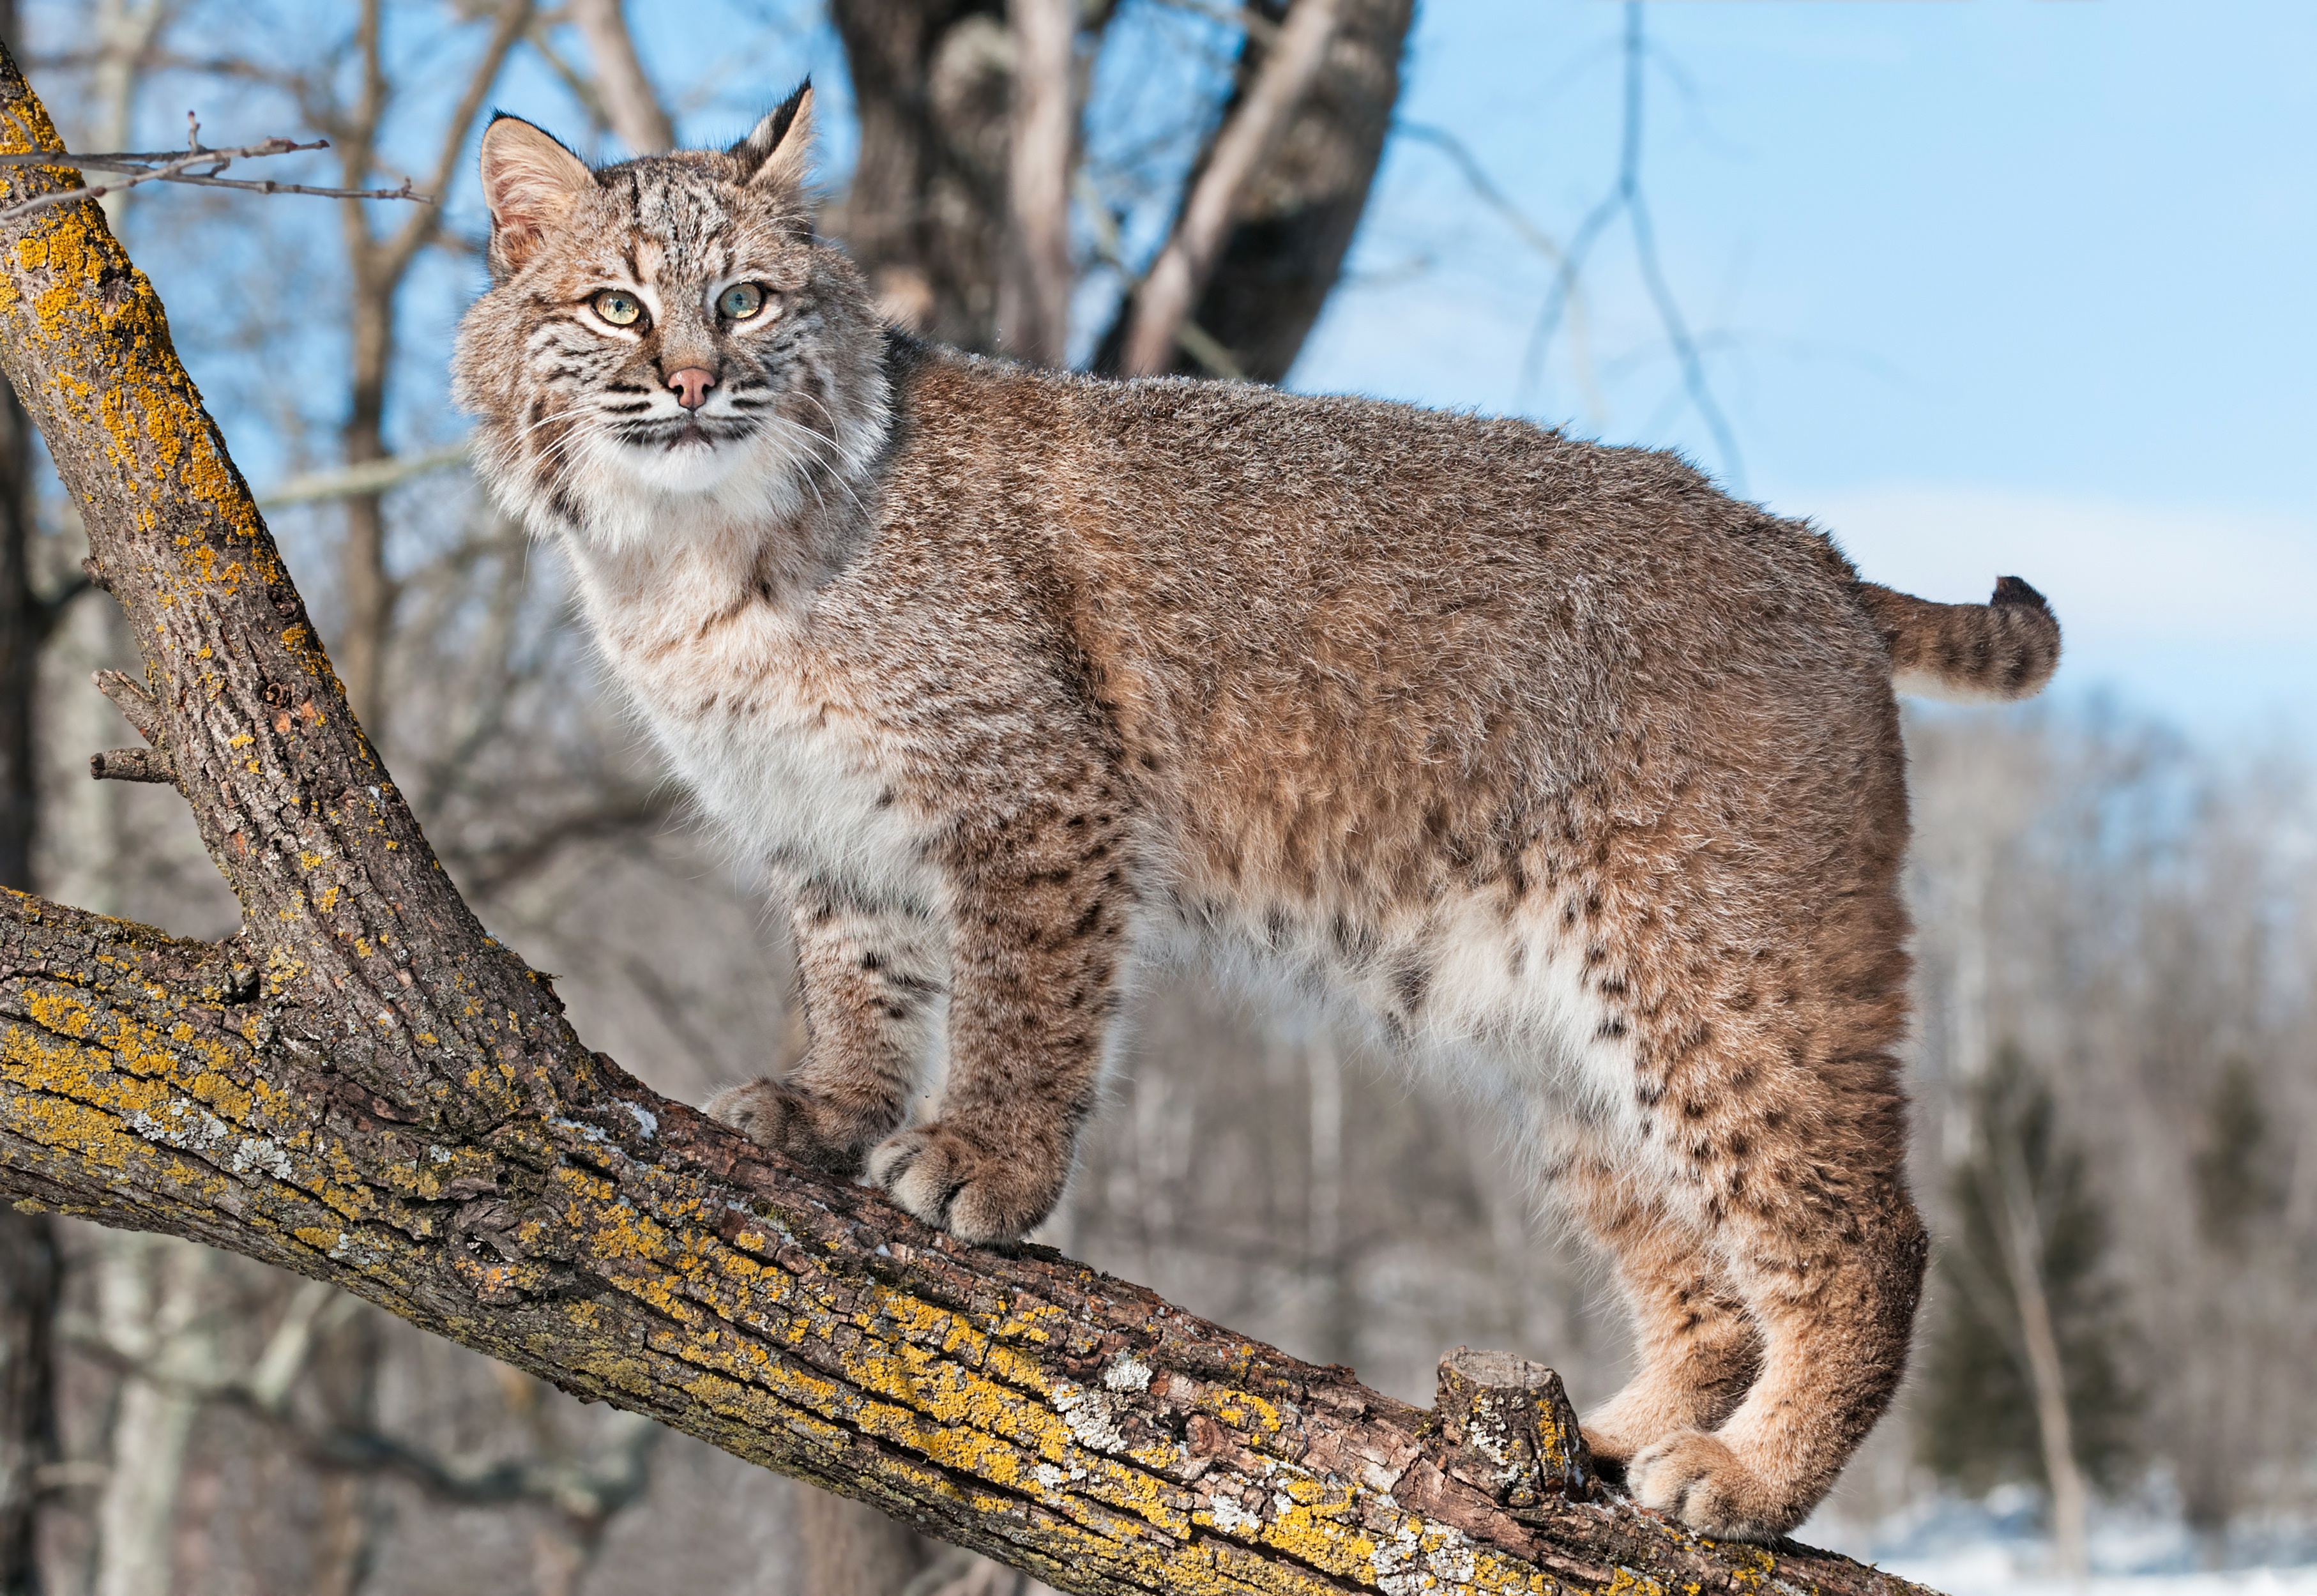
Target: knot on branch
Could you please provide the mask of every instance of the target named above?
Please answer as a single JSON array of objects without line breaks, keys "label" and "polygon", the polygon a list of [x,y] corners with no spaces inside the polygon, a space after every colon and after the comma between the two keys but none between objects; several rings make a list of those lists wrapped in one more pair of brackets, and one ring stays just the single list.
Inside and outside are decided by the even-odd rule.
[{"label": "knot on branch", "polygon": [[104,670],[94,674],[93,681],[148,743],[148,748],[112,750],[93,756],[91,765],[92,778],[174,785],[177,780],[177,768],[166,741],[159,704],[125,672]]},{"label": "knot on branch", "polygon": [[1582,1440],[1574,1413],[1556,1371],[1509,1353],[1458,1347],[1443,1357],[1438,1367],[1437,1392],[1427,1448],[1440,1471],[1483,1491],[1502,1506],[1515,1510],[1534,1507],[1546,1496],[1582,1496],[1588,1489]]}]

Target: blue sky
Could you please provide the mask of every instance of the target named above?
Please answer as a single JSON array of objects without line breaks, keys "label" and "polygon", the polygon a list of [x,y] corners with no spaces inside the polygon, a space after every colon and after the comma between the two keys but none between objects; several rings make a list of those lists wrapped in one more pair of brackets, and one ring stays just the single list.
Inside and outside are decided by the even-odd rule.
[{"label": "blue sky", "polygon": [[[1979,598],[1999,570],[2024,575],[2052,595],[2070,633],[2060,692],[2110,691],[2191,728],[2225,735],[2280,719],[2317,729],[2317,495],[2304,463],[2316,416],[2317,319],[2309,313],[2317,222],[2317,6],[1973,0],[1956,4],[1669,0],[1650,6],[1643,178],[1668,280],[1704,345],[1713,392],[1731,417],[1749,494],[1830,527],[1872,576],[1946,599]],[[1430,147],[1397,140],[1357,249],[1362,278],[1339,295],[1293,379],[1297,385],[1529,414],[1614,441],[1676,445],[1720,470],[1714,440],[1686,406],[1630,248],[1615,231],[1588,267],[1594,391],[1579,388],[1561,339],[1545,382],[1523,385],[1524,351],[1551,273]],[[1422,13],[1401,116],[1454,131],[1534,222],[1564,241],[1613,179],[1617,156],[1622,8],[1596,0],[1437,0]]]}]

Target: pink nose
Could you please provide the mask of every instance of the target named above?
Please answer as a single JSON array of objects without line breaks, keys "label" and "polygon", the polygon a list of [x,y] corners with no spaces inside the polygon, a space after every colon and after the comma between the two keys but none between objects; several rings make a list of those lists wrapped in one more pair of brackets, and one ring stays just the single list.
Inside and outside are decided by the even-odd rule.
[{"label": "pink nose", "polygon": [[696,367],[690,367],[677,371],[666,378],[666,386],[676,394],[680,406],[686,410],[696,410],[705,403],[708,391],[715,383],[716,378],[710,371]]}]

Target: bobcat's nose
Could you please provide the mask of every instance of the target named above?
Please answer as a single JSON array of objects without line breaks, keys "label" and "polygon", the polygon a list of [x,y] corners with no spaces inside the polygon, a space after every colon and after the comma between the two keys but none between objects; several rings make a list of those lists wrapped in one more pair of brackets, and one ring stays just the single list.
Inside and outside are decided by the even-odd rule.
[{"label": "bobcat's nose", "polygon": [[699,409],[705,402],[708,391],[716,382],[715,375],[705,369],[694,366],[680,369],[666,378],[666,386],[676,394],[680,406],[687,411]]}]

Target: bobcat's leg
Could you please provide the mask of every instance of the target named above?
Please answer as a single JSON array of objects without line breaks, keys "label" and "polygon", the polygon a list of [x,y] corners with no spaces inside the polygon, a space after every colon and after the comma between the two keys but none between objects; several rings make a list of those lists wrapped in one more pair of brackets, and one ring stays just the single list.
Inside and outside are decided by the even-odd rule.
[{"label": "bobcat's leg", "polygon": [[1722,1278],[1760,1336],[1758,1372],[1736,1408],[1715,1428],[1703,1417],[1690,1427],[1637,1440],[1625,1474],[1634,1498],[1701,1534],[1731,1539],[1769,1540],[1793,1529],[1816,1505],[1887,1405],[1903,1374],[1928,1248],[1904,1187],[1902,1107],[1895,1063],[1883,1050],[1895,1006],[1837,998],[1746,1015],[1723,1011],[1705,1019],[1669,1016],[1668,1040],[1651,1053],[1664,1074],[1651,1082],[1651,1143],[1681,1171],[1671,1186],[1693,1201]]},{"label": "bobcat's leg", "polygon": [[1928,1250],[1927,1234],[1896,1181],[1848,1193],[1842,1212],[1818,1211],[1807,1198],[1733,1218],[1721,1240],[1731,1260],[1731,1278],[1763,1334],[1762,1370],[1738,1409],[1713,1433],[1698,1428],[1659,1437],[1627,1463],[1628,1486],[1642,1504],[1669,1513],[1700,1534],[1736,1539],[1769,1540],[1793,1529],[1814,1507],[1885,1410],[1903,1374]]},{"label": "bobcat's leg", "polygon": [[720,1093],[707,1105],[707,1113],[799,1161],[843,1174],[859,1170],[865,1151],[900,1125],[929,1050],[945,983],[945,943],[938,925],[926,913],[869,905],[826,883],[808,880],[796,889],[793,924],[809,1044],[803,1057],[781,1081],[768,1078]]},{"label": "bobcat's leg", "polygon": [[1737,1409],[1759,1370],[1762,1342],[1756,1326],[1732,1291],[1699,1227],[1677,1221],[1659,1200],[1640,1193],[1604,1165],[1588,1161],[1572,1166],[1557,1183],[1573,1201],[1592,1234],[1613,1255],[1620,1285],[1633,1316],[1641,1366],[1621,1391],[1580,1421],[1581,1432],[1597,1465],[1615,1473],[1653,1441],[1677,1431],[1714,1429]]},{"label": "bobcat's leg", "polygon": [[889,1137],[870,1154],[869,1171],[909,1212],[971,1242],[1018,1238],[1047,1216],[1059,1202],[1070,1171],[1078,1128],[1096,1100],[1103,1049],[1118,996],[1131,905],[1123,807],[1109,780],[1096,776],[1073,788],[1056,782],[1060,799],[957,842],[945,864],[951,879],[951,985],[948,1074],[937,1120]]}]

